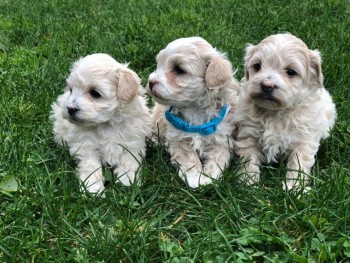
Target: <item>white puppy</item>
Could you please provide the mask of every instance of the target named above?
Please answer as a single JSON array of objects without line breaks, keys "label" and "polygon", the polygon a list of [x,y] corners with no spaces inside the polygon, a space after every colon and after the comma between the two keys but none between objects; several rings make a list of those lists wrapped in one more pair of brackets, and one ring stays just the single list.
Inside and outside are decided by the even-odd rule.
[{"label": "white puppy", "polygon": [[114,169],[114,173],[118,176],[118,180],[125,185],[129,185],[134,182],[142,157],[145,152],[145,138],[151,135],[151,120],[149,111],[146,105],[139,77],[125,65],[119,63],[107,54],[93,54],[80,59],[73,66],[67,81],[67,86],[63,95],[59,96],[57,102],[52,105],[52,113],[51,118],[54,123],[55,140],[60,145],[67,143],[70,153],[77,161],[79,179],[90,193],[99,193],[104,190],[104,179],[101,166],[105,164]]},{"label": "white puppy", "polygon": [[206,41],[199,37],[192,37],[178,39],[172,42],[157,55],[157,70],[150,75],[147,90],[156,102],[153,111],[153,120],[155,132],[168,143],[172,163],[179,165],[179,175],[189,186],[194,188],[211,182],[212,178],[217,179],[221,174],[225,166],[229,163],[232,146],[231,134],[233,130],[233,111],[238,100],[237,91],[239,87],[238,82],[234,79],[230,63],[224,55],[216,50]]},{"label": "white puppy", "polygon": [[241,178],[248,183],[254,183],[259,181],[260,170],[259,166],[263,160],[274,163],[280,154],[284,155],[288,158],[287,165],[286,183],[283,188],[290,189],[294,186],[298,186],[305,180],[307,181],[310,170],[315,162],[315,156],[319,147],[321,138],[326,138],[335,122],[336,114],[335,106],[329,93],[323,86],[323,76],[321,70],[321,60],[320,53],[316,50],[309,50],[305,44],[299,38],[287,33],[269,36],[256,46],[248,45],[246,49],[245,62],[245,78],[242,85],[242,91],[236,117],[238,131],[235,144],[237,153],[245,159],[244,170]]}]

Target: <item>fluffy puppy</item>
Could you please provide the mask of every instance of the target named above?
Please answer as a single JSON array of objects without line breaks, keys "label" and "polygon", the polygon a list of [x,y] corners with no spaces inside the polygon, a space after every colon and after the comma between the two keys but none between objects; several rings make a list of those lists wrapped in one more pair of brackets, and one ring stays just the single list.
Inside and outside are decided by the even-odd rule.
[{"label": "fluffy puppy", "polygon": [[[190,187],[195,188],[201,185],[209,183],[220,176],[225,166],[229,163],[232,146],[232,140],[230,136],[233,130],[232,117],[238,98],[237,91],[239,87],[238,82],[234,79],[230,63],[225,56],[214,48],[206,41],[199,37],[191,37],[178,39],[172,42],[157,55],[157,70],[150,74],[147,90],[156,103],[153,112],[153,122],[156,135],[165,140],[168,145],[172,163],[179,165],[179,175]],[[217,125],[211,126],[214,121]]]},{"label": "fluffy puppy", "polygon": [[104,190],[104,179],[101,166],[105,164],[114,169],[114,174],[118,175],[118,180],[125,185],[129,185],[134,182],[142,157],[145,152],[145,138],[151,135],[151,120],[150,113],[146,105],[139,77],[124,64],[120,64],[107,54],[92,54],[78,60],[73,66],[67,81],[67,85],[64,92],[52,106],[52,113],[53,129],[56,142],[61,145],[65,143],[68,145],[70,154],[75,157],[78,167],[78,177],[86,190],[92,193],[99,193]]},{"label": "fluffy puppy", "polygon": [[318,50],[309,50],[302,40],[288,33],[269,36],[256,46],[248,45],[246,49],[245,62],[245,77],[243,81],[240,101],[235,120],[238,128],[235,144],[237,153],[244,158],[245,162],[242,179],[250,184],[258,182],[260,174],[259,166],[263,160],[270,162],[275,162],[280,154],[287,156],[287,165],[288,171],[286,175],[285,189],[290,189],[294,186],[300,186],[301,182],[307,181],[310,170],[315,162],[315,156],[319,147],[321,138],[327,138],[336,118],[335,106],[329,93],[323,86],[323,77],[321,69],[321,58]]}]

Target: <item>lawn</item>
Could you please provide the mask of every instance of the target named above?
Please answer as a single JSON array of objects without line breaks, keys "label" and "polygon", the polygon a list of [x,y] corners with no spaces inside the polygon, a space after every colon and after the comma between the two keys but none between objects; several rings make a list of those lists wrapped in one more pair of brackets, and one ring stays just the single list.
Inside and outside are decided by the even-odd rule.
[{"label": "lawn", "polygon": [[[350,262],[350,46],[350,4],[348,0],[309,1],[260,0],[234,1],[218,1],[177,0],[169,1],[125,0],[29,0],[0,0],[0,157],[0,262]],[[53,141],[52,126],[49,120],[50,105],[63,90],[71,64],[81,56],[98,52],[108,53],[121,62],[130,62],[130,67],[138,73],[145,85],[149,74],[156,68],[155,55],[175,38],[198,35],[204,38],[220,50],[226,52],[237,71],[236,78],[242,78],[244,49],[247,43],[256,44],[268,35],[286,31],[290,32],[304,40],[311,49],[318,49],[322,52],[325,86],[332,95],[337,106],[338,118],[330,137],[322,142],[312,174],[312,190],[307,194],[283,191],[281,185],[285,171],[284,163],[263,168],[264,180],[260,187],[254,188],[240,184],[237,177],[240,161],[236,156],[220,181],[196,190],[188,189],[176,174],[176,168],[171,166],[165,147],[149,143],[147,155],[142,166],[142,185],[129,188],[114,183],[110,170],[104,170],[108,181],[105,199],[81,195],[75,173],[75,165],[66,148],[60,148]]]}]

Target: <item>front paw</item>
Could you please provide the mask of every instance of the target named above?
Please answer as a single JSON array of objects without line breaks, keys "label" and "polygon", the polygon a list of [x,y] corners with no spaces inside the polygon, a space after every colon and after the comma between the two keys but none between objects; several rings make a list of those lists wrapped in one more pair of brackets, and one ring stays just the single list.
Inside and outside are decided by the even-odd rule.
[{"label": "front paw", "polygon": [[[104,185],[103,180],[92,180],[88,179],[83,182],[83,185],[80,186],[80,191],[83,192],[88,192],[94,195],[101,195],[104,199],[105,195],[103,192],[105,189]],[[102,196],[101,194],[102,192]]]},{"label": "front paw", "polygon": [[250,165],[246,165],[240,170],[239,175],[240,173],[240,180],[248,185],[252,185],[256,184],[260,182],[260,169],[258,165],[254,164],[248,164]]},{"label": "front paw", "polygon": [[212,181],[212,179],[210,177],[206,176],[199,171],[195,169],[192,168],[184,173],[184,172],[180,170],[179,172],[179,176],[184,180],[189,187],[193,188],[197,188],[202,185],[210,184]]},{"label": "front paw", "polygon": [[213,179],[218,179],[222,174],[222,170],[220,166],[215,162],[214,161],[210,161],[205,164],[203,169],[203,173]]},{"label": "front paw", "polygon": [[117,177],[116,181],[119,182],[120,182],[125,186],[130,186],[134,183],[136,176],[136,171],[130,170],[131,169],[126,169],[123,167],[119,167],[114,170],[114,173]]},{"label": "front paw", "polygon": [[288,171],[286,174],[286,180],[287,181],[283,182],[283,189],[287,191],[294,189],[299,189],[304,188],[305,193],[306,192],[310,191],[311,187],[307,187],[308,183],[308,176],[301,171],[300,172],[294,171]]}]

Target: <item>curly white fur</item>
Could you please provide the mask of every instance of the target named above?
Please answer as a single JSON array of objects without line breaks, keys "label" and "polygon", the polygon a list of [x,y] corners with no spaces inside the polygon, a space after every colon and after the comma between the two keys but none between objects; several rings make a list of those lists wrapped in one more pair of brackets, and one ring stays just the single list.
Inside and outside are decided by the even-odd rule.
[{"label": "curly white fur", "polygon": [[101,193],[104,189],[104,179],[101,166],[104,164],[114,168],[114,173],[118,176],[118,180],[125,185],[129,185],[134,182],[142,157],[145,153],[145,138],[151,135],[151,117],[143,96],[144,91],[140,85],[140,78],[125,65],[119,63],[107,54],[94,54],[85,57],[75,62],[67,82],[65,91],[52,106],[52,113],[51,118],[54,123],[53,128],[56,142],[61,145],[65,142],[69,147],[69,153],[77,159],[79,179],[90,193]]},{"label": "curly white fur", "polygon": [[[233,130],[233,112],[237,105],[239,84],[233,77],[231,64],[224,55],[216,50],[206,41],[199,37],[192,37],[178,39],[172,42],[157,55],[157,70],[150,75],[147,90],[156,102],[153,111],[153,120],[155,132],[168,143],[172,162],[180,167],[179,175],[189,186],[194,188],[209,183],[221,175],[222,171],[229,162],[232,148],[231,134]],[[165,119],[164,112],[173,105],[173,113],[179,116],[191,125],[200,125],[207,122],[216,117],[224,104],[230,104],[231,110],[219,125],[215,133],[203,137],[199,134],[180,131]]]},{"label": "curly white fur", "polygon": [[315,156],[319,147],[321,138],[326,138],[335,122],[336,114],[335,106],[329,93],[323,86],[323,76],[321,70],[321,58],[319,52],[310,50],[301,40],[288,33],[269,36],[256,46],[248,45],[245,58],[245,78],[242,85],[239,107],[235,116],[235,122],[238,128],[235,144],[237,153],[244,158],[245,162],[241,178],[248,183],[258,182],[260,177],[260,170],[259,166],[263,160],[270,162],[275,162],[277,157],[282,154],[288,157],[287,164],[288,171],[286,175],[286,182],[283,188],[290,189],[307,180],[315,160]]}]

